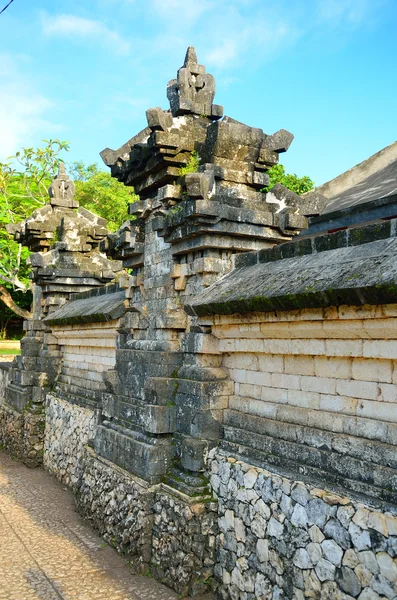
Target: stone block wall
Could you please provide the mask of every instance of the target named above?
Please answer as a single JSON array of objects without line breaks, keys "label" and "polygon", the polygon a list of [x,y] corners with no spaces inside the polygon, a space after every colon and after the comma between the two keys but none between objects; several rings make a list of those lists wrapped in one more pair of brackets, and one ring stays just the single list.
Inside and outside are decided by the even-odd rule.
[{"label": "stone block wall", "polygon": [[126,556],[136,571],[151,574],[184,596],[190,593],[194,595],[205,593],[212,587],[215,558],[216,535],[218,530],[217,502],[201,502],[199,498],[191,498],[163,484],[151,485],[98,455],[87,446],[82,461],[81,477],[75,490],[80,511],[100,533],[108,543]]},{"label": "stone block wall", "polygon": [[11,366],[10,362],[1,362],[0,365],[0,399],[4,399],[5,397],[5,391],[7,386],[9,382],[9,370]]},{"label": "stone block wall", "polygon": [[196,499],[189,498],[182,494],[177,495],[167,486],[160,486],[156,493],[153,508],[154,517],[152,535],[151,564],[151,572],[158,579],[181,594],[204,594],[213,588],[213,576],[215,560],[216,540],[218,532],[218,506],[216,502],[208,501],[204,503]]},{"label": "stone block wall", "polygon": [[10,373],[11,363],[0,363],[0,444],[13,455],[17,455],[20,451],[20,445],[22,444],[23,436],[23,421],[15,411],[13,411],[11,407],[7,407],[4,405],[6,394],[6,389],[10,380]]},{"label": "stone block wall", "polygon": [[24,458],[27,465],[34,466],[41,463],[43,454],[44,432],[44,419],[42,414],[35,414],[30,412],[22,413],[17,410],[5,402],[6,389],[10,381],[10,377],[12,362],[0,364],[0,444],[8,453],[17,458]]},{"label": "stone block wall", "polygon": [[0,442],[5,450],[12,456],[19,459],[23,459],[26,465],[34,467],[41,464],[43,456],[44,434],[44,418],[43,414],[21,413],[10,406],[3,404],[0,408]]},{"label": "stone block wall", "polygon": [[128,473],[113,463],[97,456],[91,448],[87,447],[82,460],[81,477],[76,490],[78,506],[81,512],[99,532],[109,544],[115,547],[124,554],[137,570],[142,572],[148,569],[150,558],[153,515],[152,516],[153,493],[145,481]]}]

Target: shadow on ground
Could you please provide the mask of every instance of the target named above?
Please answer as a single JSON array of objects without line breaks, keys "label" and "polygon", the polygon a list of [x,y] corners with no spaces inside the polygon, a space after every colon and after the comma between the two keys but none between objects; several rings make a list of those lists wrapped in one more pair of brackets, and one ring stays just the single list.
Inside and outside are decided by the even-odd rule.
[{"label": "shadow on ground", "polygon": [[176,600],[181,597],[152,578],[134,575],[123,557],[119,556],[115,550],[107,545],[76,512],[72,493],[42,469],[29,469],[0,451],[0,600]]}]

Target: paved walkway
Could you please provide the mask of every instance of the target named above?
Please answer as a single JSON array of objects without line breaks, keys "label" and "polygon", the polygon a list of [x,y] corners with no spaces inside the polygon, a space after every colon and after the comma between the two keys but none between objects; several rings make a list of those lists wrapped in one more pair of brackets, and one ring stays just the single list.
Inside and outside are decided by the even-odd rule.
[{"label": "paved walkway", "polygon": [[76,512],[72,494],[50,475],[40,469],[29,469],[0,452],[0,600],[173,600],[179,598],[177,594],[152,579],[133,575],[125,561],[97,535]]}]

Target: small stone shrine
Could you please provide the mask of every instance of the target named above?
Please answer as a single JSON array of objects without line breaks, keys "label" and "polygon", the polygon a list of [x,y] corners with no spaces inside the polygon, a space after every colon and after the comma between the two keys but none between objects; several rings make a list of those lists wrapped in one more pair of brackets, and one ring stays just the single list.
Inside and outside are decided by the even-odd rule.
[{"label": "small stone shrine", "polygon": [[29,219],[13,227],[14,237],[32,252],[30,256],[31,276],[33,283],[33,319],[24,323],[25,336],[21,342],[22,354],[15,359],[9,374],[10,381],[6,391],[7,409],[3,417],[6,427],[11,428],[12,433],[5,441],[5,446],[17,456],[23,457],[28,464],[35,465],[42,461],[43,451],[44,422],[43,405],[46,394],[54,384],[60,367],[62,357],[58,343],[45,321],[46,317],[68,302],[75,293],[98,288],[113,280],[116,274],[121,268],[121,263],[107,259],[99,250],[99,243],[107,236],[106,221],[83,208],[79,208],[78,204],[74,198],[75,186],[66,174],[64,164],[60,163],[59,172],[49,188],[50,202],[34,212]]}]

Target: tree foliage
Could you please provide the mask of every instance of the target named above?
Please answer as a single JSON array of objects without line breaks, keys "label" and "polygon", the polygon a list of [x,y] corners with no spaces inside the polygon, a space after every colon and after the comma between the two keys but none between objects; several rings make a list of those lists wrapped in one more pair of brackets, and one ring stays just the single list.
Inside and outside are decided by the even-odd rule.
[{"label": "tree foliage", "polygon": [[266,191],[270,190],[276,183],[280,183],[295,193],[300,195],[313,189],[315,184],[308,176],[299,177],[295,174],[290,174],[286,173],[284,165],[278,164],[270,168],[267,172],[270,178],[270,182],[268,187],[264,190]]},{"label": "tree foliage", "polygon": [[80,161],[72,164],[69,170],[73,179],[75,180],[76,190],[75,198],[79,201],[80,205],[107,220],[107,226],[110,231],[115,231],[127,219],[128,213],[128,205],[140,198],[134,192],[132,187],[127,187],[120,183],[107,172],[98,170],[97,164],[86,165]]},{"label": "tree foliage", "polygon": [[76,161],[71,163],[70,162],[68,169],[70,177],[75,181],[80,181],[84,182],[89,180],[92,176],[98,173],[98,167],[96,163],[94,163],[87,165],[82,161]]}]

